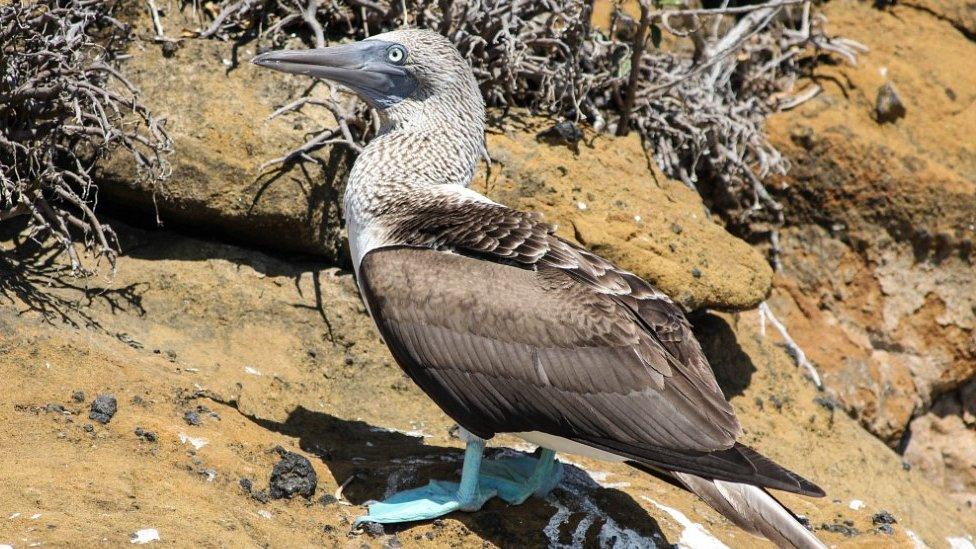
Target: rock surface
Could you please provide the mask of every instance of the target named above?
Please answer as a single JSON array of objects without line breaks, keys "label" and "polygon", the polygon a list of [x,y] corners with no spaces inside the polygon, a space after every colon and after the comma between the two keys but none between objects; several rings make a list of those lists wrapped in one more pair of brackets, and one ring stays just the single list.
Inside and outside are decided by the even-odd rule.
[{"label": "rock surface", "polygon": [[[235,54],[229,44],[207,40],[185,40],[173,56],[165,57],[159,47],[147,42],[135,41],[123,68],[142,93],[145,103],[167,119],[166,126],[174,142],[175,153],[169,158],[173,168],[171,179],[159,189],[140,183],[131,184],[130,163],[115,162],[102,166],[102,199],[126,218],[154,218],[157,203],[162,223],[280,252],[314,253],[335,261],[342,256],[339,220],[341,197],[336,185],[345,175],[346,155],[341,149],[322,156],[322,166],[294,167],[283,172],[261,166],[303,144],[307,132],[334,123],[324,109],[311,108],[287,118],[268,119],[275,109],[295,99],[310,82],[257,68],[248,61],[256,54],[250,45]],[[182,19],[174,9],[166,20],[169,25],[179,25]],[[315,89],[312,97],[328,98],[324,90]],[[143,18],[135,23],[138,30],[148,24]]]},{"label": "rock surface", "polygon": [[971,509],[976,508],[976,438],[973,434],[976,429],[976,379],[957,390],[940,396],[927,413],[914,419],[910,425],[911,436],[904,450],[905,459],[938,485],[944,486],[956,500]]},{"label": "rock surface", "polygon": [[771,284],[772,270],[759,252],[730,234],[708,216],[698,194],[680,183],[666,178],[653,163],[649,165],[638,136],[615,138],[586,132],[575,153],[567,146],[551,145],[548,139],[537,138],[553,124],[537,119],[522,119],[488,132],[488,148],[494,162],[490,172],[480,174],[471,187],[499,202],[522,209],[544,212],[548,221],[558,224],[560,235],[577,242],[649,280],[690,310],[704,308],[739,310],[753,308],[766,298]]},{"label": "rock surface", "polygon": [[[855,66],[822,66],[816,71],[824,92],[804,106],[770,119],[769,132],[793,164],[784,192],[793,224],[781,236],[785,270],[776,280],[771,305],[791,329],[792,335],[819,368],[830,393],[867,428],[895,448],[913,448],[905,457],[941,482],[950,476],[971,474],[971,465],[941,453],[941,429],[952,423],[952,431],[963,448],[976,442],[974,427],[927,412],[934,401],[976,377],[976,271],[973,245],[976,240],[976,141],[968,138],[976,124],[976,75],[969,61],[976,56],[976,44],[944,17],[904,2],[879,11],[866,3],[839,1],[824,6],[832,32],[863,42],[872,49]],[[876,90],[893,82],[906,108],[905,116],[883,126],[874,121]],[[944,2],[941,6],[962,6],[965,2]],[[948,490],[960,485],[945,481]]]},{"label": "rock surface", "polygon": [[[436,478],[457,478],[462,443],[448,434],[452,423],[396,368],[365,313],[350,273],[317,262],[289,263],[254,251],[162,233],[144,233],[117,225],[126,251],[112,280],[59,278],[54,272],[18,267],[6,241],[0,248],[5,288],[46,280],[30,293],[9,293],[0,304],[0,365],[8,398],[0,408],[0,486],[0,543],[68,545],[127,544],[130,532],[153,527],[167,543],[190,546],[209,544],[350,547],[396,545],[419,547],[547,546],[555,542],[593,546],[615,537],[623,543],[668,545],[682,540],[690,522],[731,547],[772,547],[742,532],[687,492],[623,465],[566,456],[567,478],[551,497],[513,507],[492,501],[480,513],[451,515],[440,521],[387,528],[375,538],[349,531],[352,519],[365,511],[364,502]],[[827,409],[770,332],[762,337],[756,312],[696,317],[695,330],[746,431],[742,441],[823,485],[829,497],[817,499],[775,494],[810,522],[827,543],[841,547],[912,546],[909,530],[934,548],[976,531],[976,517],[926,481],[918,469],[904,470],[900,457],[842,413]],[[343,483],[342,504],[310,505],[302,498],[262,501],[241,487],[240,479],[267,479],[278,460],[277,445],[308,459],[318,478],[318,494],[334,494]],[[90,433],[82,428],[87,407],[70,399],[75,390],[112,392],[128,406],[105,427]],[[188,427],[182,412],[202,405],[222,419]],[[898,517],[890,535],[878,530],[871,517],[883,509]],[[520,440],[502,435],[489,445],[532,450]],[[132,434],[137,426],[157,434],[151,445]],[[60,403],[68,413],[34,413],[49,403]],[[865,503],[852,510],[851,500]]]}]

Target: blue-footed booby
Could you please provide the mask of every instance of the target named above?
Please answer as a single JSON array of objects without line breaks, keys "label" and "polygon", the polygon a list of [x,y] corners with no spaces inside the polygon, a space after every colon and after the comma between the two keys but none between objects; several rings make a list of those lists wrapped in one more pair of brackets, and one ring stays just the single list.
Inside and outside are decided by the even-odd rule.
[{"label": "blue-footed booby", "polygon": [[[456,510],[475,511],[493,495],[517,505],[532,495],[543,496],[557,484],[562,465],[554,459],[555,451],[626,462],[674,479],[742,528],[785,547],[824,547],[767,489],[775,489],[822,497],[822,489],[735,440],[742,431],[731,406],[724,397],[683,312],[671,299],[645,280],[560,237],[541,215],[505,207],[468,188],[485,150],[485,106],[470,67],[449,40],[431,31],[408,29],[384,33],[359,42],[318,49],[268,52],[253,58],[260,66],[329,80],[348,87],[378,111],[382,129],[357,158],[348,178],[343,205],[353,263],[363,300],[398,365],[462,428],[467,445],[459,484],[435,481],[371,505],[364,521],[397,522],[430,519]],[[481,461],[486,439],[509,432],[541,447],[538,458]]]}]

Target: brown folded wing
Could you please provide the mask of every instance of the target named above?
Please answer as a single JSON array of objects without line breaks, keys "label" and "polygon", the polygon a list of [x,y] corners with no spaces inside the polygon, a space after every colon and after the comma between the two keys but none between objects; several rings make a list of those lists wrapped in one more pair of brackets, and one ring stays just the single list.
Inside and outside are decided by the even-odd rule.
[{"label": "brown folded wing", "polygon": [[[543,431],[569,438],[594,437],[680,449],[706,451],[732,446],[738,427],[728,403],[710,384],[703,387],[695,368],[686,368],[625,304],[613,296],[591,291],[562,271],[548,268],[534,271],[431,250],[408,248],[379,249],[367,255],[360,269],[364,291],[381,332],[401,366],[452,417],[472,432],[488,438],[496,432]],[[669,346],[695,345],[686,326],[680,322],[668,332]],[[683,354],[700,357],[700,350],[687,351]]]},{"label": "brown folded wing", "polygon": [[798,491],[812,491],[810,484],[772,464],[768,466],[748,456],[757,455],[734,441],[740,430],[732,409],[723,396],[682,311],[652,285],[605,260],[556,237],[553,228],[534,215],[487,203],[452,203],[448,199],[412,205],[391,231],[396,245],[368,252],[360,267],[360,285],[382,335],[404,371],[460,425],[486,439],[500,432],[540,431],[604,449],[653,466]]},{"label": "brown folded wing", "polygon": [[541,217],[489,203],[458,202],[450,195],[403,206],[408,213],[390,229],[400,247],[382,248],[367,255],[360,267],[361,283],[374,316],[401,365],[454,418],[477,434],[542,429],[563,436],[592,436],[679,449],[706,451],[731,447],[739,430],[733,411],[722,394],[682,312],[669,299],[645,281],[588,252],[559,239]]}]

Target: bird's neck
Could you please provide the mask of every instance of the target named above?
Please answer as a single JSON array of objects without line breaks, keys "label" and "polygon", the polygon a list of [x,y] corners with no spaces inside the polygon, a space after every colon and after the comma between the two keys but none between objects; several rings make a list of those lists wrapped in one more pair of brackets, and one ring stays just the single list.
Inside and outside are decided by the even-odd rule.
[{"label": "bird's neck", "polygon": [[358,157],[349,175],[346,191],[346,217],[356,216],[365,222],[380,212],[388,211],[407,194],[416,196],[423,188],[444,185],[469,186],[479,162],[485,155],[485,138],[484,107],[479,94],[473,99],[453,98],[449,97],[419,101],[407,100],[390,110],[381,114],[382,129]]}]

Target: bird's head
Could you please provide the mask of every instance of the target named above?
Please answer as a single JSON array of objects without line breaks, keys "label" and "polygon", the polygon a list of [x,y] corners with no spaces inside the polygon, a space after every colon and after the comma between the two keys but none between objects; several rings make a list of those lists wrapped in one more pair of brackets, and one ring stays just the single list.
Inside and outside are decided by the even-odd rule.
[{"label": "bird's head", "polygon": [[359,42],[308,50],[285,50],[268,52],[254,57],[253,62],[260,66],[280,71],[330,80],[349,88],[385,116],[398,118],[397,111],[420,111],[418,103],[467,101],[483,111],[483,103],[469,65],[450,41],[435,32],[419,29],[404,29],[377,35]]}]

